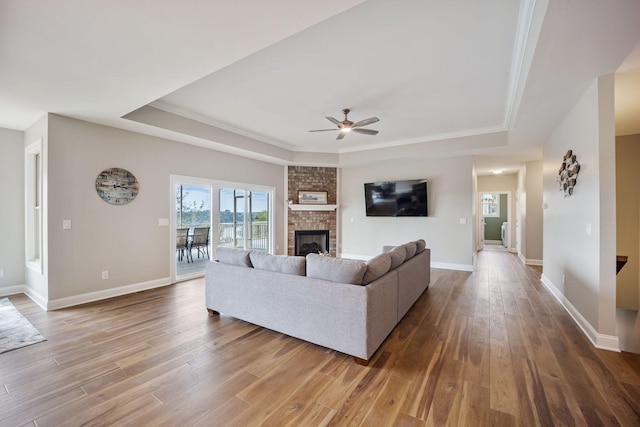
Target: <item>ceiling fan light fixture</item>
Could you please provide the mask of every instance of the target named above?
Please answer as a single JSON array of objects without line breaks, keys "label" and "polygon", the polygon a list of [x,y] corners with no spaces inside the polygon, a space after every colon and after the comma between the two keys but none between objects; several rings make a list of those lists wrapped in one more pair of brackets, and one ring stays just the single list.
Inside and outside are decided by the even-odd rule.
[{"label": "ceiling fan light fixture", "polygon": [[345,116],[343,121],[340,121],[332,117],[328,116],[325,118],[337,126],[332,129],[323,129],[311,130],[308,132],[317,132],[332,131],[338,130],[339,132],[336,139],[340,140],[344,138],[346,134],[352,132],[361,134],[372,135],[378,134],[378,130],[364,129],[362,127],[379,121],[378,117],[373,117],[355,122],[349,120],[348,117],[349,109],[344,109],[343,112]]}]

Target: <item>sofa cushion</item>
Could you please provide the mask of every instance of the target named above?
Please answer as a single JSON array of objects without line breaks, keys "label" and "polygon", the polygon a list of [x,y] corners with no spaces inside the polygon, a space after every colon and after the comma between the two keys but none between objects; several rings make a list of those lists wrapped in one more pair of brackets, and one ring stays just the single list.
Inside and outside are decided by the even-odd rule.
[{"label": "sofa cushion", "polygon": [[366,264],[362,261],[348,260],[319,255],[311,253],[306,256],[307,277],[311,277],[336,282],[361,285],[363,281],[363,278],[367,268]]},{"label": "sofa cushion", "polygon": [[252,264],[249,255],[250,251],[236,248],[221,246],[216,247],[216,256],[219,262],[225,264],[241,266],[252,267]]},{"label": "sofa cushion", "polygon": [[387,253],[382,253],[372,258],[366,263],[367,267],[363,280],[364,285],[368,284],[376,280],[381,277],[389,271],[391,266],[391,255]]},{"label": "sofa cushion", "polygon": [[270,271],[303,276],[305,275],[306,267],[306,261],[305,257],[299,256],[273,255],[262,251],[252,250],[250,253],[250,260],[254,268]]},{"label": "sofa cushion", "polygon": [[392,270],[396,268],[403,263],[406,257],[406,249],[400,246],[396,246],[396,247],[392,249],[387,253],[390,255],[391,259],[391,265],[390,269]]},{"label": "sofa cushion", "polygon": [[417,249],[417,246],[415,242],[409,242],[402,245],[400,246],[404,248],[406,252],[406,256],[405,261],[414,257],[416,253]]},{"label": "sofa cushion", "polygon": [[414,242],[415,243],[417,248],[416,253],[417,254],[418,254],[424,251],[426,247],[426,243],[423,239],[419,239]]}]

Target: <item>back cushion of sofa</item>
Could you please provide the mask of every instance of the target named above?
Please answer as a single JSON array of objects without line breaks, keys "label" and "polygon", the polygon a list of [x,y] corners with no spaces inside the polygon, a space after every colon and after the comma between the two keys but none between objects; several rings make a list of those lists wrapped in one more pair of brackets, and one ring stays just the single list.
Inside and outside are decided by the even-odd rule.
[{"label": "back cushion of sofa", "polygon": [[388,252],[387,252],[391,257],[391,265],[390,269],[392,270],[396,268],[403,263],[406,257],[406,250],[401,246],[397,246]]},{"label": "back cushion of sofa", "polygon": [[416,253],[417,249],[417,246],[415,242],[409,242],[402,245],[400,246],[404,248],[406,252],[406,256],[405,261],[414,257]]},{"label": "back cushion of sofa", "polygon": [[218,246],[216,249],[216,256],[219,262],[225,264],[252,267],[252,264],[249,255],[250,251],[230,247]]},{"label": "back cushion of sofa", "polygon": [[361,285],[367,268],[365,263],[361,261],[347,260],[311,253],[306,256],[307,276],[334,282],[354,284]]},{"label": "back cushion of sofa", "polygon": [[381,277],[389,271],[392,263],[391,259],[391,255],[388,253],[382,253],[372,258],[366,263],[367,267],[363,280],[363,285],[368,284],[376,280]]},{"label": "back cushion of sofa", "polygon": [[252,250],[250,253],[250,259],[254,268],[258,269],[295,275],[304,276],[306,271],[306,257],[298,256],[274,255],[260,251]]},{"label": "back cushion of sofa", "polygon": [[426,247],[426,243],[423,239],[419,239],[414,242],[416,245],[416,254],[418,254],[424,251]]}]

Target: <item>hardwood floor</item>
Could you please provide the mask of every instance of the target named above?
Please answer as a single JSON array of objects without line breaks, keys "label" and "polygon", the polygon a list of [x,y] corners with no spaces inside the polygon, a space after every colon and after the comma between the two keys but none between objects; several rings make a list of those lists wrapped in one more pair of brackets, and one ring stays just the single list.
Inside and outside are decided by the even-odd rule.
[{"label": "hardwood floor", "polygon": [[49,340],[45,342],[0,355],[0,426],[104,425],[241,426],[263,425],[278,426],[334,425],[393,426],[611,425],[640,426],[640,356],[626,353],[619,354],[595,349],[541,284],[538,271],[522,265],[514,254],[485,250],[479,255],[475,273],[433,269],[431,286],[382,345],[367,368],[356,364],[351,357],[225,316],[210,317],[204,307],[203,279],[69,309],[44,313],[22,294],[9,299]]}]

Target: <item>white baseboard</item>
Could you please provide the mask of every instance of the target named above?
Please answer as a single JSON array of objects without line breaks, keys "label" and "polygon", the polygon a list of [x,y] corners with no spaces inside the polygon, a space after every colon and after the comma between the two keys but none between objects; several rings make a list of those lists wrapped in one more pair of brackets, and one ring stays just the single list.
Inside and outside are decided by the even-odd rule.
[{"label": "white baseboard", "polygon": [[367,261],[368,260],[372,258],[374,256],[371,256],[356,254],[341,253],[337,255],[340,258],[350,259]]},{"label": "white baseboard", "polygon": [[[466,271],[473,271],[473,265],[469,265],[446,263],[435,262],[431,261],[431,267],[433,268],[453,270]],[[372,258],[372,256],[361,255],[357,254],[353,254],[341,253],[338,257],[348,259],[361,260],[366,261]]]},{"label": "white baseboard", "polygon": [[108,289],[67,297],[46,301],[46,310],[54,310],[101,300],[114,297],[147,290],[169,285],[171,284],[171,280],[169,277],[160,279]]},{"label": "white baseboard", "polygon": [[542,266],[543,264],[543,260],[533,259],[528,259],[523,256],[521,252],[517,252],[517,254],[519,258],[525,265]]},{"label": "white baseboard", "polygon": [[557,288],[548,277],[543,274],[541,278],[541,281],[572,318],[576,324],[593,344],[597,348],[617,352],[621,352],[620,348],[619,337],[605,334],[599,334],[593,327]]},{"label": "white baseboard", "polygon": [[473,270],[473,265],[456,264],[450,263],[431,262],[431,267],[433,268],[444,269],[452,270],[465,271],[472,272]]},{"label": "white baseboard", "polygon": [[47,311],[47,298],[42,295],[33,289],[25,285],[24,288],[24,294],[28,297],[41,308],[46,311]]},{"label": "white baseboard", "polygon": [[3,297],[18,294],[24,293],[24,285],[13,285],[15,286],[1,287],[0,288],[0,297]]}]

